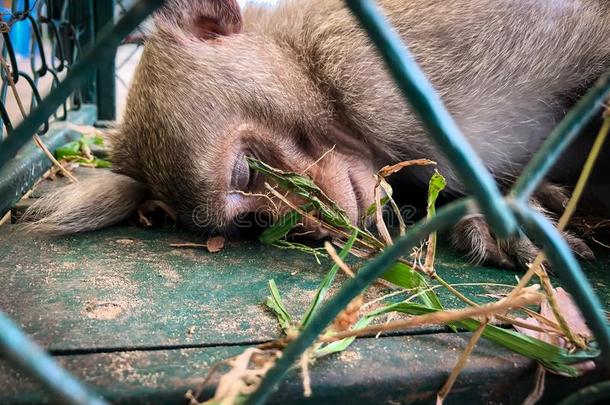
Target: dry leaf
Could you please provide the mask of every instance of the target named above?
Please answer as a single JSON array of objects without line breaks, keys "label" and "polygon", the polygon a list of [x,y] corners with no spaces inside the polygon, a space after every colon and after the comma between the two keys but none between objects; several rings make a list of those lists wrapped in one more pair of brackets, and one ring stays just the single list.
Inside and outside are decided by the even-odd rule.
[{"label": "dry leaf", "polygon": [[224,247],[225,242],[225,238],[222,236],[217,236],[210,238],[207,242],[207,248],[210,253],[216,253],[221,251]]},{"label": "dry leaf", "polygon": [[428,159],[415,159],[413,160],[405,161],[392,165],[385,166],[377,172],[381,177],[388,177],[388,176],[397,172],[406,167],[413,166],[417,166],[436,165],[436,162]]},{"label": "dry leaf", "polygon": [[[555,295],[560,311],[563,315],[571,331],[587,340],[594,336],[587,326],[583,316],[579,309],[574,302],[570,294],[560,287],[555,289]],[[515,329],[524,334],[544,341],[550,344],[565,348],[568,348],[568,341],[561,336],[546,332],[536,331],[514,325]],[[552,321],[558,322],[547,299],[541,303],[540,315]],[[595,369],[595,363],[592,361],[585,361],[575,365],[582,373]],[[525,319],[519,319],[526,323],[534,326],[543,327],[546,326],[537,319],[530,317]]]}]

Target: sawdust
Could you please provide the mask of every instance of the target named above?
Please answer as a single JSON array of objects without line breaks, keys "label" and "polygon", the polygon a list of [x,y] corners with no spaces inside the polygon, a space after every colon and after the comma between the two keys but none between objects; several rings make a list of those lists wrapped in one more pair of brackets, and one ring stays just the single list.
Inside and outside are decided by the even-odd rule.
[{"label": "sawdust", "polygon": [[194,250],[190,249],[173,249],[169,251],[171,252],[170,253],[174,255],[180,256],[191,259],[198,257],[198,256]]},{"label": "sawdust", "polygon": [[348,349],[341,352],[339,357],[341,361],[349,364],[361,360],[362,356],[361,355],[358,351]]},{"label": "sawdust", "polygon": [[160,381],[164,376],[164,372],[141,372],[138,370],[146,370],[150,365],[150,361],[146,354],[141,352],[124,352],[113,354],[111,360],[111,375],[113,379],[127,383],[136,383],[143,386],[153,388],[158,388]]},{"label": "sawdust", "polygon": [[177,283],[182,281],[182,276],[175,270],[173,266],[167,263],[163,262],[164,263],[159,263],[154,266],[158,270],[158,275],[167,281],[171,283]]},{"label": "sawdust", "polygon": [[133,282],[128,278],[126,276],[113,274],[103,274],[97,273],[98,266],[94,266],[89,268],[91,274],[87,274],[88,277],[83,278],[83,281],[89,284],[98,288],[119,287],[123,290],[135,291],[135,287],[133,286]]},{"label": "sawdust", "polygon": [[125,311],[125,309],[122,305],[115,302],[102,302],[88,301],[85,305],[85,314],[88,318],[92,319],[101,320],[109,320],[117,318],[122,315]]},{"label": "sawdust", "polygon": [[74,270],[78,268],[80,264],[81,263],[75,262],[63,262],[62,264],[62,268],[68,270]]}]

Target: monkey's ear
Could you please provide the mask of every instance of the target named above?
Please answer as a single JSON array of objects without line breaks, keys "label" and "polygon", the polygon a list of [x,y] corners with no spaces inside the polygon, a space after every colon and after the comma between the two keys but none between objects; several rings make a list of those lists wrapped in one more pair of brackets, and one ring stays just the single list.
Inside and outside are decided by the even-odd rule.
[{"label": "monkey's ear", "polygon": [[199,39],[204,40],[209,40],[238,33],[242,31],[243,21],[240,7],[237,0],[168,0],[158,14],[162,20],[170,21]]},{"label": "monkey's ear", "polygon": [[144,185],[130,177],[112,172],[106,172],[86,180],[63,187],[36,200],[24,214],[20,220],[26,229],[32,232],[47,234],[71,234],[99,229],[119,222],[129,217],[146,198],[148,193]]}]

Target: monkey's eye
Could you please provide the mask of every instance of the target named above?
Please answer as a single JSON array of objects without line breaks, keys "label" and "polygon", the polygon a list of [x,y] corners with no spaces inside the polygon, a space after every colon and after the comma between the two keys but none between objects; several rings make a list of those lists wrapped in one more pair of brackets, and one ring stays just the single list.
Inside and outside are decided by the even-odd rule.
[{"label": "monkey's eye", "polygon": [[246,156],[242,154],[236,160],[232,171],[230,184],[232,189],[246,191],[248,187],[250,180],[250,169],[246,159]]}]

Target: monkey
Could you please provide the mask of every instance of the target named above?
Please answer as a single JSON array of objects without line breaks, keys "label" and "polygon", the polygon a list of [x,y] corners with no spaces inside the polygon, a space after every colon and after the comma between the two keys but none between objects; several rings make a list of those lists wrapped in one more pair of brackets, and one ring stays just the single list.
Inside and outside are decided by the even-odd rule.
[{"label": "monkey", "polygon": [[[127,219],[147,199],[161,200],[170,206],[183,226],[198,231],[235,233],[235,218],[248,213],[269,210],[268,200],[254,196],[265,192],[265,178],[249,169],[247,158],[252,156],[282,170],[308,174],[356,223],[374,199],[375,174],[381,166],[415,158],[428,158],[438,162],[436,167],[447,179],[446,195],[453,199],[468,193],[439,148],[435,146],[397,87],[371,41],[341,0],[287,0],[272,9],[258,6],[241,9],[235,0],[167,0],[154,17],[154,30],[147,39],[129,94],[123,119],[109,143],[113,171],[59,190],[36,201],[24,216],[32,230],[56,235],[92,231]],[[575,101],[610,67],[610,4],[603,0],[379,0],[379,6],[420,65],[466,137],[505,191]],[[514,269],[532,261],[537,251],[527,238],[497,240],[481,216],[470,215],[454,226],[452,241],[476,262]],[[557,183],[544,183],[532,201],[551,218],[562,208],[570,195]],[[426,184],[432,171],[416,168],[398,176],[402,195]],[[578,237],[566,232],[564,236],[578,258],[593,259],[593,251]],[[306,222],[302,226],[313,239],[329,236],[318,224]]]}]

